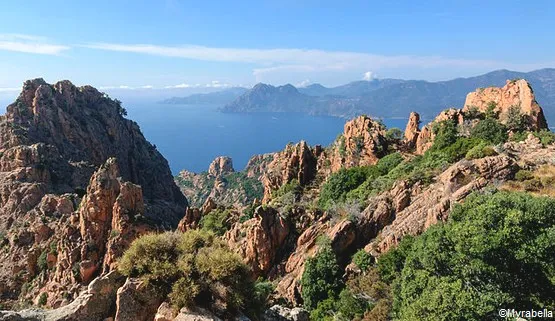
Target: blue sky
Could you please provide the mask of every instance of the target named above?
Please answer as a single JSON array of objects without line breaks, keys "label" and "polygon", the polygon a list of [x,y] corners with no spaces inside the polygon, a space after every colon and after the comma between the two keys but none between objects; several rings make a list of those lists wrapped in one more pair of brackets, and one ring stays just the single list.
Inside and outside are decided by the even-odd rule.
[{"label": "blue sky", "polygon": [[145,91],[176,87],[197,91],[263,82],[274,84],[318,82],[330,86],[371,77],[438,80],[474,75],[502,68],[523,71],[555,66],[555,44],[552,32],[555,28],[555,1],[547,1],[436,1],[305,1],[301,0],[257,1],[225,1],[133,0],[90,1],[29,0],[4,2],[0,11],[0,95],[17,91],[25,79],[42,77],[51,82],[67,78],[80,85],[89,84],[106,89]]}]

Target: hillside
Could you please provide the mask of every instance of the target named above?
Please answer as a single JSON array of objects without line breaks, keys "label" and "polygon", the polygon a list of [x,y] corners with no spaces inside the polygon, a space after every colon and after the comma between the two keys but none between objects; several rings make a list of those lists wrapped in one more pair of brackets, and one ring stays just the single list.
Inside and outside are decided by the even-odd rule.
[{"label": "hillside", "polygon": [[185,97],[174,97],[166,99],[160,102],[163,104],[176,104],[199,105],[205,104],[216,105],[224,105],[234,100],[244,94],[248,89],[240,87],[236,87],[221,91],[210,93],[193,94]]},{"label": "hillside", "polygon": [[[11,295],[12,309],[34,304],[34,309],[0,312],[0,320],[145,320],[262,320],[266,321],[333,320],[497,320],[499,309],[550,311],[555,308],[554,236],[555,220],[555,134],[547,130],[548,123],[528,81],[512,80],[499,87],[482,88],[468,94],[459,108],[444,109],[430,122],[422,126],[419,113],[411,112],[404,132],[388,128],[369,116],[359,116],[346,122],[343,131],[330,146],[311,146],[302,141],[275,153],[254,157],[245,171],[236,173],[228,157],[217,157],[203,174],[183,172],[175,178],[184,193],[191,195],[195,206],[188,206],[176,229],[163,231],[134,214],[144,212],[140,186],[119,178],[117,160],[111,157],[91,175],[83,198],[75,195],[48,196],[56,201],[41,200],[41,206],[18,213],[32,223],[27,228],[24,221],[6,227],[5,254],[1,271],[13,281]],[[3,185],[24,184],[37,166],[0,177]],[[247,197],[245,178],[262,185],[261,200]],[[297,95],[291,85],[280,89],[260,87],[261,92]],[[3,154],[2,164],[13,169],[21,158]],[[60,213],[41,216],[41,211],[53,207]],[[19,146],[12,133],[1,136]],[[29,204],[29,198],[16,204]],[[22,262],[16,270],[13,262]],[[107,101],[116,108],[117,102]]]},{"label": "hillside", "polygon": [[430,119],[447,106],[462,106],[467,93],[479,88],[504,85],[507,79],[526,79],[533,86],[538,102],[543,106],[548,119],[555,119],[555,69],[543,69],[525,73],[503,70],[494,71],[483,75],[467,78],[459,78],[447,81],[434,82],[390,79],[354,82],[346,85],[332,88],[327,88],[317,84],[295,90],[291,88],[284,93],[269,85],[257,86],[224,107],[223,112],[273,112],[292,111],[313,114],[331,115],[350,118],[362,114],[367,114],[376,117],[404,117],[413,110],[418,110],[423,118]]}]

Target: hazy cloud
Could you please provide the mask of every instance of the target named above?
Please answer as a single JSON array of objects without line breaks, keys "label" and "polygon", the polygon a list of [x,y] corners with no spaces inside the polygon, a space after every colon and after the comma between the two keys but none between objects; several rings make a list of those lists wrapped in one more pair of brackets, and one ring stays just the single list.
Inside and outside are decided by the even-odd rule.
[{"label": "hazy cloud", "polygon": [[368,72],[365,72],[363,76],[363,80],[369,81],[373,79],[377,78],[377,75],[370,71],[366,71]]},{"label": "hazy cloud", "polygon": [[26,53],[49,55],[59,55],[64,51],[70,49],[68,46],[52,44],[46,38],[29,35],[13,34],[0,34],[0,50],[19,52]]},{"label": "hazy cloud", "polygon": [[17,88],[13,87],[15,88],[0,88],[0,92],[16,92],[21,90],[21,88]]},{"label": "hazy cloud", "polygon": [[295,86],[301,88],[306,87],[311,84],[311,81],[308,79],[306,79],[302,81]]},{"label": "hazy cloud", "polygon": [[89,48],[111,51],[125,52],[208,61],[249,63],[261,65],[253,70],[255,77],[266,73],[287,71],[292,72],[336,71],[368,69],[417,67],[421,68],[442,67],[473,67],[492,68],[505,66],[502,62],[487,60],[463,59],[449,58],[438,56],[395,55],[389,56],[355,52],[339,51],[329,51],[310,49],[254,49],[224,48],[188,45],[178,46],[163,46],[148,44],[124,44],[102,43],[90,43],[82,46]]}]

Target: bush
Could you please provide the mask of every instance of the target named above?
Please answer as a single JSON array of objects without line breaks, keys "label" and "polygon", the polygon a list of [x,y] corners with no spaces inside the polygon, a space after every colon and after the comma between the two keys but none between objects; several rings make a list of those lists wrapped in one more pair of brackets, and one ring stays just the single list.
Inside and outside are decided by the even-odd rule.
[{"label": "bush", "polygon": [[48,294],[45,292],[43,292],[39,297],[38,304],[39,306],[43,306],[47,304]]},{"label": "bush", "polygon": [[445,120],[434,125],[432,129],[435,135],[433,144],[432,149],[436,150],[440,150],[445,148],[451,145],[456,142],[458,135],[457,127],[456,126],[455,121],[451,120]]},{"label": "bush", "polygon": [[515,310],[553,308],[555,303],[554,281],[555,277],[555,259],[553,255],[555,240],[555,199],[537,198],[527,194],[499,192],[494,194],[467,197],[464,204],[454,208],[447,223],[433,226],[409,244],[389,252],[378,260],[382,276],[395,284],[393,291],[394,299],[393,312],[396,320],[487,320],[496,315],[499,307],[512,306]]},{"label": "bush", "polygon": [[479,144],[470,149],[467,153],[465,157],[467,160],[477,159],[489,156],[493,156],[497,154],[494,149],[490,146],[488,146],[486,142],[483,142]]},{"label": "bush", "polygon": [[515,175],[515,179],[518,181],[525,181],[533,178],[534,176],[531,171],[527,170],[519,170]]},{"label": "bush", "polygon": [[292,194],[296,196],[300,195],[301,189],[300,182],[296,179],[294,179],[284,184],[277,190],[272,193],[272,198],[279,198],[287,194]]},{"label": "bush", "polygon": [[361,249],[355,253],[352,260],[355,265],[360,269],[364,271],[368,270],[372,265],[374,262],[374,258],[367,252],[363,249]]},{"label": "bush", "polygon": [[553,144],[554,142],[555,144],[555,133],[551,132],[550,130],[542,129],[541,131],[535,132],[534,133],[535,136],[539,138],[541,142],[544,146]]},{"label": "bush", "polygon": [[39,271],[43,271],[47,270],[48,266],[47,263],[47,259],[48,251],[46,250],[44,250],[40,255],[38,259],[37,260],[37,266],[39,270]]},{"label": "bush", "polygon": [[134,241],[119,261],[118,267],[122,274],[129,277],[138,277],[148,285],[153,287],[168,296],[173,306],[178,309],[184,306],[200,306],[217,310],[223,301],[225,311],[218,310],[217,313],[222,314],[239,310],[246,311],[252,311],[256,302],[254,284],[250,279],[250,274],[247,267],[238,255],[230,251],[224,243],[214,234],[205,230],[191,230],[184,233],[167,232],[162,234],[152,234],[143,236]]},{"label": "bush", "polygon": [[362,184],[367,178],[371,170],[367,167],[354,167],[349,169],[343,168],[331,175],[323,185],[320,193],[319,204],[322,208],[327,209],[334,203],[345,201],[347,193]]},{"label": "bush", "polygon": [[403,139],[403,135],[404,135],[401,129],[397,128],[393,127],[395,128],[388,129],[385,136],[386,138],[387,139],[391,141],[397,141]]},{"label": "bush", "polygon": [[526,131],[529,127],[529,122],[527,116],[521,113],[521,107],[514,105],[509,107],[507,111],[506,118],[506,124],[507,128],[513,132],[519,132]]},{"label": "bush", "polygon": [[492,118],[487,118],[480,121],[471,129],[470,133],[471,137],[479,138],[489,143],[496,145],[507,141],[508,137],[507,128],[497,120]]},{"label": "bush", "polygon": [[318,253],[314,257],[306,259],[305,268],[301,280],[302,293],[301,294],[305,307],[310,310],[315,309],[319,302],[334,296],[338,293],[342,286],[341,275],[342,274],[338,264],[336,256],[329,244],[322,244]]},{"label": "bush", "polygon": [[199,225],[202,229],[212,232],[218,235],[223,235],[231,226],[231,222],[229,221],[231,214],[230,210],[214,209],[209,213],[201,218]]}]

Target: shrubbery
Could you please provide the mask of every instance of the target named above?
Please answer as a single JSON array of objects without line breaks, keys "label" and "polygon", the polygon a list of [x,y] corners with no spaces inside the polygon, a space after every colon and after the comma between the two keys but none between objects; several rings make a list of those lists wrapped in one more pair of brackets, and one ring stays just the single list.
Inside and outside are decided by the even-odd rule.
[{"label": "shrubbery", "polygon": [[185,233],[166,233],[145,235],[134,241],[119,261],[118,267],[123,274],[129,277],[138,277],[147,283],[168,296],[173,306],[178,309],[184,306],[199,306],[206,307],[221,315],[239,310],[250,311],[260,304],[254,283],[250,279],[250,274],[247,267],[238,255],[230,251],[224,243],[213,233],[201,230],[192,230]]},{"label": "shrubbery", "polygon": [[507,141],[508,138],[507,127],[505,126],[495,119],[491,118],[487,118],[480,121],[470,130],[471,137],[478,138],[483,140],[491,144],[499,144]]},{"label": "shrubbery", "polygon": [[531,309],[555,309],[555,258],[553,254],[555,241],[555,211],[555,200],[547,198],[536,198],[526,194],[500,192],[493,195],[480,195],[467,199],[464,205],[455,207],[447,224],[440,224],[432,227],[415,239],[403,240],[398,248],[390,251],[377,261],[383,279],[392,283],[394,296],[393,315],[395,320],[485,320],[495,316],[500,307],[510,306],[518,310]]},{"label": "shrubbery", "polygon": [[231,226],[230,218],[231,214],[231,211],[227,209],[224,210],[220,209],[214,209],[209,213],[201,218],[199,225],[202,229],[213,232],[218,235],[223,235]]}]

